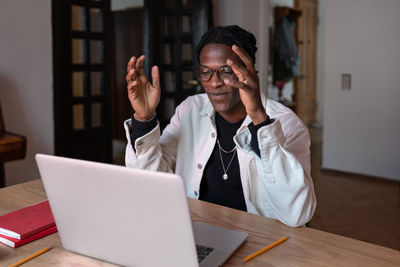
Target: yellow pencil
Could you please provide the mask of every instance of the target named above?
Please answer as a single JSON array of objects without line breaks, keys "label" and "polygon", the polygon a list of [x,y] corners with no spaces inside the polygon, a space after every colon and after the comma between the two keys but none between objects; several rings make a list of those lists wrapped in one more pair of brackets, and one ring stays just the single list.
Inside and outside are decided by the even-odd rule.
[{"label": "yellow pencil", "polygon": [[9,267],[15,267],[19,266],[24,263],[44,253],[48,251],[50,249],[47,247],[45,248],[41,249],[43,250],[38,251],[35,253],[31,255],[26,257],[27,258],[22,259],[19,261],[15,263],[8,266]]},{"label": "yellow pencil", "polygon": [[287,240],[287,237],[284,237],[280,239],[265,247],[259,250],[244,258],[244,262],[248,262],[249,261],[255,257],[265,252],[274,247]]}]

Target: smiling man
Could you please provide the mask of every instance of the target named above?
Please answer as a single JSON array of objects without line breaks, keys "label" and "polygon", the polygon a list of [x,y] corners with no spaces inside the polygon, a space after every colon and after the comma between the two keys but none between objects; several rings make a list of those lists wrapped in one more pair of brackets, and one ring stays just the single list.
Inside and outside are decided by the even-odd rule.
[{"label": "smiling man", "polygon": [[256,40],[254,35],[236,25],[213,28],[203,35],[197,47],[197,55],[200,65],[195,68],[196,77],[201,83],[206,93],[189,97],[178,106],[174,115],[161,136],[155,110],[160,100],[160,81],[158,67],[152,66],[152,85],[146,76],[143,68],[145,56],[131,58],[128,64],[126,76],[128,95],[135,114],[125,122],[128,140],[126,152],[126,165],[129,167],[177,173],[184,179],[186,194],[191,197],[276,219],[290,226],[298,226],[303,225],[310,220],[314,212],[316,203],[313,185],[310,173],[310,140],[308,130],[292,111],[277,102],[267,99],[261,94],[258,77],[255,67]]}]

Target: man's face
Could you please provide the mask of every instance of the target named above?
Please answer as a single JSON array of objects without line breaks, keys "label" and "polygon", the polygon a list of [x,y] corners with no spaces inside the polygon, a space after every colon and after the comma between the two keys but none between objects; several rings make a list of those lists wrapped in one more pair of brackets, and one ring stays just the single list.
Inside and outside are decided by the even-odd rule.
[{"label": "man's face", "polygon": [[[212,75],[209,81],[201,81],[202,85],[212,105],[217,112],[221,114],[226,114],[239,108],[243,107],[239,93],[239,89],[224,84],[222,75],[216,71]],[[217,69],[227,65],[227,58],[240,62],[238,57],[229,46],[222,44],[209,44],[204,46],[200,54],[200,65],[212,69]],[[237,78],[233,75],[233,79]]]}]

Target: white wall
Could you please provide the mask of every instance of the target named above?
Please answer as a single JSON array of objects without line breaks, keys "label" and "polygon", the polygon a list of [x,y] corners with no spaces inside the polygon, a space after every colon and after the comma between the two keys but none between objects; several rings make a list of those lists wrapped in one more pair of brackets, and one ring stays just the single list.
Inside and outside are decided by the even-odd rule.
[{"label": "white wall", "polygon": [[263,0],[253,0],[249,1],[241,0],[213,0],[214,12],[214,22],[215,26],[223,26],[236,24],[254,34],[257,40],[256,68],[259,72],[260,84],[261,89],[267,96],[268,92],[268,49],[269,45],[268,40],[268,29],[269,7],[269,1]]},{"label": "white wall", "polygon": [[54,127],[53,123],[52,52],[51,11],[51,0],[34,1],[18,0],[1,0],[0,5],[0,97],[5,122],[7,130],[27,136],[27,157],[23,160],[10,162],[5,164],[6,181],[8,185],[39,178],[39,176],[34,159],[34,154],[39,152],[46,153],[53,153],[54,147]]},{"label": "white wall", "polygon": [[[325,18],[324,55],[324,100],[323,167],[327,168],[395,179],[400,180],[400,115],[400,73],[399,69],[400,55],[400,0],[337,0],[335,1],[326,1]],[[352,89],[348,91],[341,90],[341,73],[352,73]]]}]

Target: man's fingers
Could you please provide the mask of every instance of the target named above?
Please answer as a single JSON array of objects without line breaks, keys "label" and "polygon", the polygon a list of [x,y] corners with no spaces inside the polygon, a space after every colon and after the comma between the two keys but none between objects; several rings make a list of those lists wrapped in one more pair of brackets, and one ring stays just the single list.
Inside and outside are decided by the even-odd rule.
[{"label": "man's fingers", "polygon": [[132,81],[137,79],[137,73],[136,69],[132,69],[130,72],[130,78]]},{"label": "man's fingers", "polygon": [[153,87],[159,90],[161,86],[160,85],[160,79],[159,70],[157,66],[153,66],[152,69],[152,73]]},{"label": "man's fingers", "polygon": [[237,80],[232,80],[224,79],[224,83],[228,85],[233,87],[242,89],[247,90],[252,90],[251,86],[250,86],[247,84],[243,82],[241,82]]},{"label": "man's fingers", "polygon": [[133,67],[134,69],[134,66],[136,62],[136,57],[132,56],[134,57],[131,57],[127,65],[127,72],[128,74]]},{"label": "man's fingers", "polygon": [[127,83],[130,83],[128,82],[133,81],[137,79],[137,76],[136,71],[134,68],[132,69],[127,73],[126,78]]},{"label": "man's fingers", "polygon": [[141,93],[140,86],[136,86],[138,85],[138,81],[136,80],[134,81],[129,82],[127,88],[128,86],[128,93],[130,96],[129,98],[133,97],[132,98],[132,100],[134,100],[138,98]]},{"label": "man's fingers", "polygon": [[135,88],[137,84],[137,81],[130,81],[127,86],[129,92],[134,92]]},{"label": "man's fingers", "polygon": [[251,73],[255,73],[255,71],[254,64],[252,59],[245,50],[241,48],[236,45],[234,45],[233,44],[232,49],[239,57],[245,64],[247,68]]},{"label": "man's fingers", "polygon": [[136,61],[135,67],[137,70],[145,68],[144,67],[144,65],[145,55],[143,55],[139,57]]},{"label": "man's fingers", "polygon": [[248,69],[243,66],[243,65],[228,59],[227,62],[228,65],[231,66],[234,72],[237,77],[239,82],[241,82],[245,84],[251,88],[257,88],[258,86],[258,77],[256,74],[252,76]]},{"label": "man's fingers", "polygon": [[231,66],[236,76],[238,77],[239,81],[241,81],[245,80],[248,75],[249,77],[249,72],[243,65],[238,63],[239,62],[234,62],[233,60],[229,59],[228,58],[227,63],[230,67]]}]

